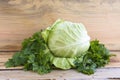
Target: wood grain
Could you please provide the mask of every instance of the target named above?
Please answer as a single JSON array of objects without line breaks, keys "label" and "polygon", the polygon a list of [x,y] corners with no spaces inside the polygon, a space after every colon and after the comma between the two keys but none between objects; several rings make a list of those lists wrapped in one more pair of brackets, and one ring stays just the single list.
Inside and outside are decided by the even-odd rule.
[{"label": "wood grain", "polygon": [[68,0],[70,1],[64,0],[1,0],[0,3],[0,47],[0,51],[8,51],[6,50],[13,51],[20,50],[21,46],[21,42],[26,38],[30,37],[33,33],[49,26],[57,19],[60,18],[66,20],[68,20],[74,22],[83,23],[86,27],[88,31],[88,33],[91,37],[91,39],[99,39],[99,40],[107,45],[115,45],[113,46],[108,47],[109,49],[114,50],[120,50],[120,5],[120,0]]},{"label": "wood grain", "polygon": [[59,70],[55,70],[48,74],[44,75],[40,75],[36,73],[28,71],[18,70],[2,71],[0,71],[0,78],[3,80],[9,80],[7,79],[13,80],[11,79],[18,80],[114,80],[118,79],[119,80],[120,78],[120,68],[114,68],[108,69],[110,68],[106,68],[102,69],[98,69],[96,73],[92,75],[90,75],[90,76],[79,73],[77,71],[73,70],[67,70],[63,71]]}]

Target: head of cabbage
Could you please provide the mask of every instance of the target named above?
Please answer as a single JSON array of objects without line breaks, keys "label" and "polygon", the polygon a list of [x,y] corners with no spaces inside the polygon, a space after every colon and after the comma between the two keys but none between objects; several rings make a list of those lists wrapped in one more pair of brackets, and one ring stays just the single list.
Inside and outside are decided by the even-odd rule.
[{"label": "head of cabbage", "polygon": [[60,20],[60,19],[56,21],[52,26],[47,28],[47,29],[42,32],[42,35],[47,45],[49,50],[53,56],[52,63],[57,67],[63,69],[68,69],[72,67],[73,65],[74,67],[73,61],[74,63],[75,58],[81,58],[81,62],[83,57],[86,53],[86,52],[88,49],[90,45],[90,37],[89,37],[85,28],[83,24],[81,23],[73,23],[69,21]]}]

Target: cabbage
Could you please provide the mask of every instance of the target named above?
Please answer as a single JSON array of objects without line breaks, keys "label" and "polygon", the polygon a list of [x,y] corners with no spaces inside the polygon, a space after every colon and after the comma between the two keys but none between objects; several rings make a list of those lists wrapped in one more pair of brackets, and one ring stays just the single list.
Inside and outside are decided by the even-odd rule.
[{"label": "cabbage", "polygon": [[[42,32],[42,35],[44,39],[47,44],[49,49],[53,55],[54,57],[52,61],[53,64],[57,67],[64,69],[68,69],[72,67],[73,66],[74,66],[73,64],[75,56],[76,57],[80,57],[86,54],[86,52],[88,49],[90,45],[90,37],[89,37],[85,28],[83,24],[81,23],[73,23],[68,21],[60,20],[60,19],[56,21],[52,26],[47,28],[47,29]],[[71,60],[69,59],[65,59],[67,58],[71,58]]]},{"label": "cabbage", "polygon": [[67,58],[68,56],[68,58],[80,56],[84,54],[85,54],[85,53],[88,49],[90,45],[90,38],[87,34],[87,32],[83,24],[79,23],[73,23],[68,21],[58,20],[52,25],[52,26],[47,29],[45,34],[47,35],[46,38],[48,45],[49,49],[50,49],[54,56],[59,57],[63,57]]}]

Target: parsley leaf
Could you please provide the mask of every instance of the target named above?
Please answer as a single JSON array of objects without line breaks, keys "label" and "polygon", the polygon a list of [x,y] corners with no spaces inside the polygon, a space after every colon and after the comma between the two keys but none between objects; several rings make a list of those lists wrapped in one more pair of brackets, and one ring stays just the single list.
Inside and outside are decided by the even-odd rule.
[{"label": "parsley leaf", "polygon": [[78,59],[74,62],[78,71],[84,73],[84,74],[88,74],[89,75],[94,73],[97,67],[98,68],[103,67],[107,64],[109,63],[111,55],[109,51],[104,45],[104,44],[99,43],[99,41],[97,40],[93,40],[95,41],[91,41],[90,44],[90,48],[89,49],[84,57],[82,62],[78,60]]}]

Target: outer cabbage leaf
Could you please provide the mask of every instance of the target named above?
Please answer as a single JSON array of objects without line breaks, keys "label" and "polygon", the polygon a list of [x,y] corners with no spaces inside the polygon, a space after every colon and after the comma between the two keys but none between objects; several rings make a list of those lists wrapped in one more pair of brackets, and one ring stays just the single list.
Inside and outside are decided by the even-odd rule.
[{"label": "outer cabbage leaf", "polygon": [[67,58],[60,58],[54,57],[52,64],[56,67],[62,69],[70,69],[72,67],[68,61]]},{"label": "outer cabbage leaf", "polygon": [[51,63],[56,67],[62,69],[66,69],[75,68],[76,67],[74,62],[77,60],[79,60],[79,62],[82,62],[83,60],[83,56],[82,56],[78,58],[65,58],[53,57]]}]

